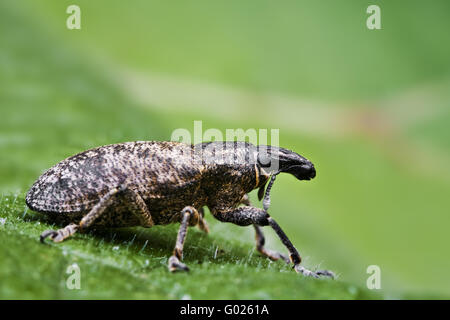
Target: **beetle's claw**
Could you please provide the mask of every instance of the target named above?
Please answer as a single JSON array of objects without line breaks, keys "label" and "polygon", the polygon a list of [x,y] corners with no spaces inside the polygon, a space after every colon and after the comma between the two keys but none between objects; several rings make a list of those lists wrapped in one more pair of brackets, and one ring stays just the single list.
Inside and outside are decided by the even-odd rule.
[{"label": "beetle's claw", "polygon": [[57,231],[51,230],[47,230],[42,233],[41,233],[40,237],[40,241],[41,243],[45,243],[45,239],[48,237],[50,237],[50,239],[54,241],[55,237],[57,237],[58,233]]},{"label": "beetle's claw", "polygon": [[319,270],[315,272],[317,275],[322,276],[331,277],[329,278],[335,279],[335,275],[334,272],[327,270]]},{"label": "beetle's claw", "polygon": [[180,261],[177,257],[173,255],[169,258],[168,267],[170,272],[183,271],[189,271],[189,269],[187,265],[181,262]]},{"label": "beetle's claw", "polygon": [[300,273],[307,277],[321,278],[319,277],[322,276],[331,277],[333,280],[334,278],[334,273],[330,271],[326,270],[321,270],[314,272],[309,270],[298,264],[294,266],[295,271],[298,273]]}]

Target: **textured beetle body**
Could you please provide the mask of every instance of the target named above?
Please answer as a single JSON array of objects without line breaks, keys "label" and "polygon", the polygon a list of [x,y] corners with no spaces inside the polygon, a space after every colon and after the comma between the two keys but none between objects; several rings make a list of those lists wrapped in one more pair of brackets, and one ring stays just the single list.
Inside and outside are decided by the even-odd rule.
[{"label": "textured beetle body", "polygon": [[[60,230],[46,230],[41,235],[42,242],[48,237],[55,242],[60,242],[77,232],[95,226],[112,227],[150,226],[181,222],[173,255],[168,259],[169,271],[188,270],[187,266],[181,262],[188,226],[198,225],[201,230],[208,232],[208,226],[203,217],[203,207],[207,206],[217,220],[243,226],[253,225],[256,232],[257,251],[273,260],[282,259],[288,263],[293,262],[295,271],[308,276],[334,276],[330,271],[311,272],[300,265],[301,261],[299,253],[276,222],[268,213],[270,202],[269,193],[277,174],[283,172],[290,173],[300,180],[311,180],[316,174],[314,166],[309,160],[290,150],[269,146],[257,146],[244,142],[211,142],[194,145],[172,142],[139,141],[103,146],[83,152],[62,161],[44,173],[32,186],[26,196],[26,204],[33,210],[46,213],[57,221],[70,223]],[[271,226],[291,254],[289,258],[282,254],[265,248],[261,226]],[[263,200],[263,209],[253,207],[248,199],[247,193],[259,187],[258,198]],[[272,166],[274,158],[278,166]],[[266,191],[263,190],[270,177]]]},{"label": "textured beetle body", "polygon": [[[33,210],[47,213],[62,220],[78,221],[112,188],[122,186],[137,191],[148,207],[155,224],[166,224],[180,221],[180,211],[188,205],[198,209],[207,206],[225,205],[230,206],[237,205],[244,195],[265,182],[267,178],[260,180],[256,165],[239,161],[231,165],[205,163],[195,151],[195,146],[174,142],[139,141],[103,146],[83,152],[62,161],[44,173],[31,188],[26,197],[27,204]],[[109,208],[93,225],[116,227],[139,226],[140,222],[135,216],[128,214],[128,208],[120,202]],[[255,148],[249,143],[234,143],[228,152],[235,155],[241,153],[242,157],[251,155]],[[202,156],[208,156],[208,143],[197,146],[203,148]]]}]

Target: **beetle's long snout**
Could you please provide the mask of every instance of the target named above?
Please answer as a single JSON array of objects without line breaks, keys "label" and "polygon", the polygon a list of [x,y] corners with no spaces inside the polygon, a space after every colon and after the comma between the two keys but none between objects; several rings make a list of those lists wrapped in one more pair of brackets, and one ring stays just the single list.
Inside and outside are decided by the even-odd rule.
[{"label": "beetle's long snout", "polygon": [[298,179],[303,180],[309,180],[313,179],[316,175],[316,171],[314,166],[310,161],[309,163],[301,165],[299,169],[298,170],[297,175],[295,172],[294,174]]},{"label": "beetle's long snout", "polygon": [[283,148],[279,148],[280,167],[280,171],[289,173],[293,175],[300,180],[309,180],[313,179],[316,175],[316,170],[312,162],[300,155],[292,151]]},{"label": "beetle's long snout", "polygon": [[[312,162],[300,155],[290,150],[278,147],[268,146],[260,146],[260,153],[258,157],[260,161],[260,165],[264,167],[264,163],[270,163],[270,160],[277,161],[278,165],[278,172],[285,172],[294,175],[297,179],[302,180],[309,180],[313,179],[316,175],[316,170]],[[269,156],[264,156],[266,154]],[[264,151],[265,153],[261,152]]]}]

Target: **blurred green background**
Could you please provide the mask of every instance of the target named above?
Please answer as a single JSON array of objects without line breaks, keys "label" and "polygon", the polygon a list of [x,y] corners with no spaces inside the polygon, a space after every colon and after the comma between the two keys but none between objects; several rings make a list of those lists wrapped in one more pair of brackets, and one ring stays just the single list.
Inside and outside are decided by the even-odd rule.
[{"label": "blurred green background", "polygon": [[[0,5],[0,278],[0,298],[368,298],[378,294],[384,298],[450,297],[449,213],[450,169],[450,1],[399,1],[195,1],[2,1]],[[185,259],[193,270],[190,275],[169,275],[164,266],[176,238],[176,226],[146,230],[138,229],[78,236],[58,246],[39,246],[37,236],[51,224],[24,208],[24,194],[37,177],[46,169],[66,157],[97,145],[136,140],[169,140],[174,128],[193,129],[193,120],[203,120],[203,128],[280,129],[280,145],[298,152],[315,162],[318,174],[315,180],[302,184],[290,176],[281,174],[273,190],[271,212],[305,258],[305,265],[326,267],[340,274],[338,282],[304,280],[281,263],[269,263],[253,252],[253,230],[218,223],[208,214],[212,234],[206,238],[196,229],[189,233]],[[83,291],[65,290],[65,267],[76,261],[83,272]],[[382,289],[375,293],[365,290],[368,265],[380,265]],[[381,7],[382,30],[366,29],[367,7],[373,3]],[[66,8],[72,3],[81,7],[81,30],[66,29]],[[272,232],[268,231],[268,247],[284,250]]]}]

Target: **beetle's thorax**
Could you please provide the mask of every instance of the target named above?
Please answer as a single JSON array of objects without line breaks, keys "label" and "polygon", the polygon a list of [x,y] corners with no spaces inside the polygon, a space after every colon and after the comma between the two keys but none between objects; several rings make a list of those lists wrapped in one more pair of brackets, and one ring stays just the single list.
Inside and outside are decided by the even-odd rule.
[{"label": "beetle's thorax", "polygon": [[249,143],[243,142],[211,142],[207,143],[202,143],[194,146],[196,162],[202,161],[203,169],[201,186],[203,190],[207,193],[209,201],[218,200],[222,204],[229,206],[235,205],[240,201],[244,194],[249,192],[258,187],[264,177],[259,171],[256,161],[257,156],[256,147]]}]

